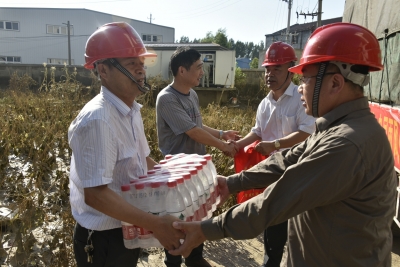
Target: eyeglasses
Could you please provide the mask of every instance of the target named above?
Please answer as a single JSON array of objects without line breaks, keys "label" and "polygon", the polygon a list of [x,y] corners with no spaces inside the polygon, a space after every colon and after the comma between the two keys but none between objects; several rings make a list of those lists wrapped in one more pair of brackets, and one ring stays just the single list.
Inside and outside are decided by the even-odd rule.
[{"label": "eyeglasses", "polygon": [[[311,78],[315,78],[319,75],[314,75],[316,76],[311,76],[307,77],[303,76],[299,78],[299,79],[302,85],[303,84],[307,84]],[[325,73],[324,76],[327,75],[339,74],[341,73],[335,72],[327,72],[329,73]]]}]

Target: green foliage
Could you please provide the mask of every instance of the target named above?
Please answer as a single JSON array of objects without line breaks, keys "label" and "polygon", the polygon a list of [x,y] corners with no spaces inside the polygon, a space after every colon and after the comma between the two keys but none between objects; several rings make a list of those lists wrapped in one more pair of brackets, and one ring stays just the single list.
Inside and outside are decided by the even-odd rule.
[{"label": "green foliage", "polygon": [[235,73],[235,86],[239,89],[244,89],[244,88],[246,84],[246,74],[242,72],[241,68],[237,67],[236,66]]},{"label": "green foliage", "polygon": [[210,31],[206,33],[206,37],[202,38],[200,42],[203,43],[212,43],[214,40],[214,36],[211,31]]},{"label": "green foliage", "polygon": [[250,68],[253,69],[258,69],[259,59],[255,57],[255,59],[254,57],[250,63]]},{"label": "green foliage", "polygon": [[[73,80],[73,75],[65,73],[65,79],[56,83],[50,78],[47,84],[42,84],[42,90],[35,93],[28,89],[31,84],[30,80],[24,76],[13,76],[13,89],[0,91],[0,112],[3,116],[0,125],[1,132],[0,143],[0,200],[1,206],[7,206],[15,213],[8,225],[2,224],[2,244],[0,258],[1,263],[6,266],[76,266],[73,255],[72,238],[75,221],[72,216],[69,201],[69,168],[71,153],[68,143],[68,127],[80,110],[93,96],[93,92],[98,93],[100,87],[86,88]],[[241,110],[211,105],[201,111],[204,123],[213,128],[238,130],[243,135],[247,135],[254,123],[255,113],[251,110]],[[144,102],[145,106],[141,110],[147,139],[151,150],[151,156],[158,161],[163,158],[157,144],[155,109]],[[209,151],[220,175],[229,175],[233,173],[233,160],[214,148],[207,147]],[[158,76],[148,80],[155,91],[163,88],[164,82]],[[217,215],[236,203],[233,196],[223,208],[216,210]]]},{"label": "green foliage", "polygon": [[229,48],[228,37],[227,39],[226,30],[224,29],[218,29],[218,30],[214,38],[214,43],[216,43],[226,48]]}]

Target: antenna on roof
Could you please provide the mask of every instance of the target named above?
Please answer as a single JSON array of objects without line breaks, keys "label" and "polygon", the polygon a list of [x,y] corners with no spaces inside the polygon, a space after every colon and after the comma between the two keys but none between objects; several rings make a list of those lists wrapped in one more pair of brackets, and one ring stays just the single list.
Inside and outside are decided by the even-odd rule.
[{"label": "antenna on roof", "polygon": [[154,18],[153,20],[152,15],[153,14],[150,14],[150,18],[147,19],[150,19],[150,24],[153,22],[151,21],[156,19]]}]

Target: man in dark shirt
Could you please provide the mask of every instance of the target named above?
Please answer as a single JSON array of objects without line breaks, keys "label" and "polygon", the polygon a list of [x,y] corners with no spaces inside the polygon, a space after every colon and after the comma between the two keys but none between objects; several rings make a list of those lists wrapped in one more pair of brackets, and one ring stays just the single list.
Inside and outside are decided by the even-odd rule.
[{"label": "man in dark shirt", "polygon": [[183,229],[186,235],[185,241],[181,247],[171,253],[185,255],[200,242],[230,237],[237,239],[247,239],[256,237],[268,226],[277,224],[289,219],[288,232],[288,253],[287,266],[299,267],[312,266],[390,266],[392,242],[391,226],[394,214],[397,182],[391,148],[385,132],[369,109],[367,98],[363,97],[363,87],[369,83],[369,72],[382,70],[379,44],[375,36],[368,30],[358,25],[347,23],[336,23],[323,26],[315,30],[308,41],[299,64],[289,70],[303,75],[299,89],[306,113],[317,118],[315,133],[301,143],[288,150],[276,153],[250,170],[226,178],[221,176],[218,181],[222,199],[226,200],[230,193],[270,185],[263,193],[240,205],[233,207],[223,214],[207,221],[190,223],[173,223],[176,228]]}]

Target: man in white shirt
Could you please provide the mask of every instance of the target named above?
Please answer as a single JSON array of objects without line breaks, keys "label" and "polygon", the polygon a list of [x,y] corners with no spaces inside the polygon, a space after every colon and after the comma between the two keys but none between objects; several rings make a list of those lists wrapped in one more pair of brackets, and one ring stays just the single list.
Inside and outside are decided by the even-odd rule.
[{"label": "man in white shirt", "polygon": [[[256,118],[256,124],[247,135],[236,143],[237,150],[241,149],[250,144],[256,141],[261,141],[255,146],[255,150],[264,155],[268,156],[272,153],[283,148],[289,148],[296,144],[305,140],[315,129],[315,119],[305,113],[300,99],[301,95],[297,92],[297,86],[291,82],[294,75],[287,70],[292,67],[297,59],[294,50],[290,45],[283,42],[275,42],[270,46],[266,52],[265,59],[262,65],[265,69],[265,82],[270,90],[269,94],[262,100],[258,107]],[[264,241],[265,257],[263,267],[279,267],[287,237],[287,221],[283,223],[269,227],[264,232]]]},{"label": "man in white shirt", "polygon": [[136,266],[139,255],[139,249],[128,249],[124,247],[121,221],[145,228],[152,232],[165,248],[170,249],[180,247],[179,239],[184,237],[183,233],[172,228],[172,223],[176,218],[169,216],[158,217],[140,210],[131,205],[121,197],[121,186],[129,184],[130,180],[146,174],[148,169],[152,169],[156,162],[149,157],[150,152],[144,132],[143,123],[140,112],[141,105],[135,101],[136,97],[148,91],[145,82],[144,57],[157,56],[147,52],[138,34],[129,24],[122,22],[104,24],[90,36],[86,44],[85,63],[86,69],[95,69],[101,80],[102,85],[100,93],[85,105],[68,129],[68,139],[72,152],[70,178],[70,198],[72,213],[77,222],[74,231],[74,249],[77,266]]}]

